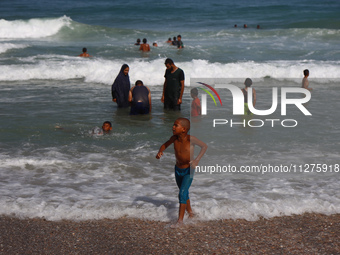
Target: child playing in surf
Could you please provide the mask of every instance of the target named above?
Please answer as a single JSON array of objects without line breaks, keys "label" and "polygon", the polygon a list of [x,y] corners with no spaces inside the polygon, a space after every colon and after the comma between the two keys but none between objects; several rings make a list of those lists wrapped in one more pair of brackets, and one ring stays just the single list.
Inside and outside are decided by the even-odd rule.
[{"label": "child playing in surf", "polygon": [[[189,188],[192,182],[195,169],[207,149],[207,145],[196,137],[188,135],[188,132],[190,128],[190,121],[185,118],[178,118],[174,123],[172,128],[173,136],[166,142],[161,146],[157,155],[156,156],[157,159],[161,158],[165,149],[173,143],[174,147],[176,160],[175,171],[176,182],[179,189],[179,204],[180,202],[179,210],[179,214],[178,218],[177,225],[182,225],[185,212],[186,210],[189,214],[189,218],[194,216],[190,203],[189,194]],[[197,157],[194,160],[194,149],[195,145],[202,147]]]},{"label": "child playing in surf", "polygon": [[197,88],[193,88],[192,90],[191,88],[191,96],[193,99],[191,106],[191,116],[194,117],[201,115],[201,105],[200,101],[198,97],[198,92]]},{"label": "child playing in surf", "polygon": [[100,135],[109,134],[112,129],[112,125],[110,121],[105,121],[102,126],[102,128],[99,128],[97,127],[92,130],[92,134],[96,135]]}]

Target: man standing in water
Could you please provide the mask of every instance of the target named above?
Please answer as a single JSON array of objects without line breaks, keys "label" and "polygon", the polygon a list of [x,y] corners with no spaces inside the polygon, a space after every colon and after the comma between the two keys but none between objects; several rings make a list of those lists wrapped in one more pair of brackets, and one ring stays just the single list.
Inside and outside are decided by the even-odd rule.
[{"label": "man standing in water", "polygon": [[182,102],[182,98],[184,90],[184,81],[185,79],[183,70],[177,67],[174,63],[172,59],[169,58],[165,60],[166,70],[164,77],[165,77],[165,81],[163,87],[163,92],[161,100],[164,104],[164,109],[169,110],[173,110],[178,111],[180,110],[180,106]]}]

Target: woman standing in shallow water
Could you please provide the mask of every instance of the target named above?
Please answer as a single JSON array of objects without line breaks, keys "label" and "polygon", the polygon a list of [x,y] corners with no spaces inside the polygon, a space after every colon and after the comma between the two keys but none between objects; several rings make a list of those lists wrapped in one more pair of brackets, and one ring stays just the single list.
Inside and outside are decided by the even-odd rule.
[{"label": "woman standing in shallow water", "polygon": [[130,88],[130,82],[128,72],[129,74],[129,67],[127,64],[123,64],[120,71],[112,85],[112,101],[117,103],[117,104],[119,108],[128,107],[129,103],[128,99]]}]

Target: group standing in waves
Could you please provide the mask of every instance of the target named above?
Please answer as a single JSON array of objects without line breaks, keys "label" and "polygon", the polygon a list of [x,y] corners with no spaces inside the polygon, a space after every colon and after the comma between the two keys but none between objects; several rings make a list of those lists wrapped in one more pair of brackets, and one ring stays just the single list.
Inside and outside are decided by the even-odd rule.
[{"label": "group standing in waves", "polygon": [[[115,79],[111,89],[112,97],[112,101],[116,103],[118,108],[126,108],[131,106],[130,115],[147,114],[151,112],[152,105],[151,100],[151,93],[149,88],[143,84],[142,80],[137,80],[134,87],[130,88],[129,67],[127,64],[123,64],[119,73]],[[165,78],[161,100],[164,105],[164,110],[170,110],[179,111],[181,108],[183,92],[184,92],[184,84],[185,78],[183,70],[176,66],[173,60],[168,58],[165,62],[166,69],[164,77]]]},{"label": "group standing in waves", "polygon": [[132,115],[143,114],[147,114],[151,112],[151,93],[148,87],[144,86],[143,82],[140,80],[136,81],[134,88],[130,88],[129,67],[127,64],[123,64],[120,71],[112,85],[111,91],[112,97],[112,101],[116,103],[118,108],[126,108],[131,106],[130,114]]}]

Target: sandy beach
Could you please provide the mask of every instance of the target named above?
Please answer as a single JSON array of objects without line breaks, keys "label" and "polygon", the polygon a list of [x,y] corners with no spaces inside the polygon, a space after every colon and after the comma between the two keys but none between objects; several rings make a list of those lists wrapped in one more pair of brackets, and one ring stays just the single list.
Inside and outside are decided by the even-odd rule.
[{"label": "sandy beach", "polygon": [[174,229],[170,227],[171,223],[125,218],[115,220],[73,221],[47,221],[43,219],[21,219],[4,216],[0,217],[0,254],[340,254],[340,215],[303,214],[292,216],[279,217],[268,219],[261,219],[257,221],[236,220],[198,221],[187,222],[183,227]]}]

